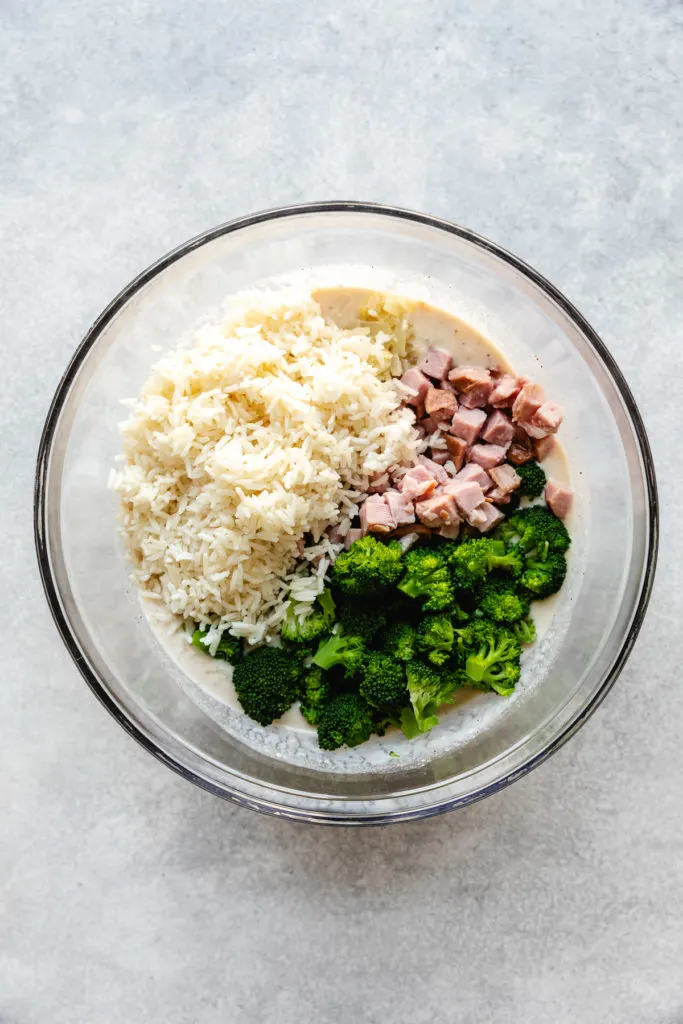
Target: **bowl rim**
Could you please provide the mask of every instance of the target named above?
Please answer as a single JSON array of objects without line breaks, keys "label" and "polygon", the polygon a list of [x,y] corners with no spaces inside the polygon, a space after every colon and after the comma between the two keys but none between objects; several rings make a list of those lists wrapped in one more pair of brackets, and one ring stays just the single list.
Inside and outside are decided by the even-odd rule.
[{"label": "bowl rim", "polygon": [[[198,234],[161,256],[130,281],[103,310],[81,340],[60,380],[49,408],[38,448],[34,492],[34,537],[40,576],[51,615],[70,656],[93,693],[115,719],[145,749],[184,778],[207,791],[235,803],[291,820],[340,825],[378,825],[425,818],[472,803],[504,788],[523,777],[553,754],[586,722],[611,690],[634,646],[648,606],[653,587],[659,542],[659,506],[654,462],[645,427],[632,392],[609,349],[576,307],[538,271],[503,247],[465,227],[436,216],[389,205],[361,201],[329,200],[277,207],[236,218]],[[583,334],[615,384],[634,432],[643,470],[649,519],[643,570],[630,627],[601,687],[564,728],[527,762],[469,794],[424,807],[382,812],[380,799],[374,799],[378,812],[365,815],[349,812],[295,807],[253,794],[227,790],[195,772],[169,754],[124,713],[92,671],[63,607],[50,567],[46,499],[53,443],[62,410],[83,362],[103,332],[133,296],[158,275],[191,252],[219,238],[268,221],[324,213],[350,213],[375,215],[419,224],[454,235],[491,254],[520,273],[551,298]],[[277,787],[267,785],[268,792],[277,791]]]}]

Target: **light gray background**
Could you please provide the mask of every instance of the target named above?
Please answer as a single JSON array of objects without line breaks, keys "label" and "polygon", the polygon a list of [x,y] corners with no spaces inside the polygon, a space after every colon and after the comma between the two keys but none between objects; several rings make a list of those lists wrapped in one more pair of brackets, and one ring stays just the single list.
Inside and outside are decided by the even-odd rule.
[{"label": "light gray background", "polygon": [[[0,748],[0,1021],[4,1024],[194,1024],[198,1022],[457,1024],[666,1024],[683,1021],[683,693],[681,686],[681,387],[683,207],[683,8],[678,0],[298,0],[121,0],[3,0],[0,4],[0,319],[3,360],[0,530],[3,541]],[[528,260],[574,299],[613,350],[640,402],[658,462],[663,516],[662,562],[648,619],[623,677],[594,718],[554,759],[501,795],[448,817],[381,830],[331,831],[282,823],[220,802],[177,778],[134,744],[92,698],[57,638],[40,591],[31,539],[32,473],[39,434],[52,392],[80,336],[115,292],[155,257],[208,226],[259,208],[318,198],[366,198],[426,210],[470,225]]]}]

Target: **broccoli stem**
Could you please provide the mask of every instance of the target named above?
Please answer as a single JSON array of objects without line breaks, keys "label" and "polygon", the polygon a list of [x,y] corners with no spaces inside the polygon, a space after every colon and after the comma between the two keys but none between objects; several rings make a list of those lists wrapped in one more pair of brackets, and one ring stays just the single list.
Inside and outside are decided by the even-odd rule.
[{"label": "broccoli stem", "polygon": [[331,636],[321,644],[312,660],[314,664],[325,670],[328,670],[338,663],[340,650],[343,648],[345,642],[342,634],[336,634]]}]

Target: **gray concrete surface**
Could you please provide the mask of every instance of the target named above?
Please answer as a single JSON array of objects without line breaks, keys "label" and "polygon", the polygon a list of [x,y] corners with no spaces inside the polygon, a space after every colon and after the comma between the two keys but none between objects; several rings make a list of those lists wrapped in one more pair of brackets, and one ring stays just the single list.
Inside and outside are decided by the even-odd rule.
[{"label": "gray concrete surface", "polygon": [[[0,336],[4,361],[1,398],[2,668],[0,690],[0,1021],[4,1024],[192,1024],[196,1022],[458,1024],[672,1024],[683,1020],[683,703],[681,688],[681,433],[683,194],[683,9],[677,0],[368,0],[274,0],[183,2],[179,0],[5,0],[0,8]],[[352,196],[424,209],[468,224],[529,260],[574,299],[612,348],[633,387],[649,428],[660,474],[663,521],[661,566],[649,617],[622,679],[597,714],[568,746],[531,776],[493,799],[450,816],[385,830],[333,831],[291,825],[221,803],[174,776],[135,745],[90,696],[56,636],[36,577],[31,532],[32,473],[37,442],[51,394],[80,335],[120,286],[163,251],[202,229],[245,212],[291,201]]]}]

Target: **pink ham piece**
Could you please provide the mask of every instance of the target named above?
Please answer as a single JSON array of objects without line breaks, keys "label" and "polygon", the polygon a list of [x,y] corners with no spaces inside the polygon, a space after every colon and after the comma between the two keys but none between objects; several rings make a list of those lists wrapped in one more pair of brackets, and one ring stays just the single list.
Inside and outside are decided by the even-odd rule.
[{"label": "pink ham piece", "polygon": [[495,487],[487,493],[486,498],[487,502],[491,502],[504,505],[509,504],[511,497],[511,492],[506,491],[498,487]]},{"label": "pink ham piece", "polygon": [[437,421],[451,420],[458,408],[458,403],[455,394],[449,391],[430,387],[425,396],[425,411],[428,416]]},{"label": "pink ham piece", "polygon": [[551,478],[546,482],[545,493],[545,498],[548,505],[552,512],[560,519],[565,519],[571,510],[573,494],[571,489]]},{"label": "pink ham piece", "polygon": [[481,487],[473,481],[461,480],[454,479],[443,486],[443,493],[454,497],[459,509],[466,515],[483,503],[485,499],[484,493]]},{"label": "pink ham piece", "polygon": [[534,459],[534,451],[529,447],[514,441],[510,446],[507,452],[507,460],[517,465],[522,465]]},{"label": "pink ham piece", "polygon": [[388,533],[396,528],[396,524],[388,504],[383,495],[372,495],[366,499],[360,510],[360,521],[363,534],[370,532],[381,533]]},{"label": "pink ham piece", "polygon": [[493,444],[476,444],[470,449],[469,456],[470,461],[478,464],[488,471],[501,463],[505,460],[506,451],[503,447]]},{"label": "pink ham piece", "polygon": [[450,429],[450,433],[464,440],[468,445],[472,445],[477,439],[486,420],[486,415],[484,411],[480,409],[474,409],[460,408],[453,418]]},{"label": "pink ham piece", "polygon": [[418,465],[413,467],[406,473],[401,482],[400,489],[405,498],[412,500],[425,499],[430,496],[435,490],[437,481],[424,465]]},{"label": "pink ham piece", "polygon": [[454,540],[458,538],[460,531],[461,523],[459,523],[446,526],[442,526],[439,530],[439,535],[449,540]]},{"label": "pink ham piece", "polygon": [[418,427],[424,431],[425,436],[430,436],[436,432],[448,429],[449,424],[445,421],[440,420],[434,417],[425,417],[418,423]]},{"label": "pink ham piece", "polygon": [[405,372],[400,379],[400,383],[415,393],[405,398],[406,403],[417,407],[421,407],[424,401],[426,394],[430,387],[430,382],[418,368],[413,367]]},{"label": "pink ham piece", "polygon": [[417,368],[424,374],[440,381],[446,378],[453,362],[452,356],[447,351],[436,348],[430,348]]},{"label": "pink ham piece", "polygon": [[327,529],[326,533],[328,538],[330,542],[334,544],[342,542],[344,538],[341,533],[338,525],[333,525]]},{"label": "pink ham piece", "polygon": [[513,467],[506,464],[493,467],[490,471],[490,475],[496,485],[496,489],[504,494],[508,494],[520,487],[522,481]]},{"label": "pink ham piece", "polygon": [[496,505],[486,502],[481,506],[477,507],[467,518],[469,524],[475,527],[482,533],[487,533],[501,522],[506,517]]},{"label": "pink ham piece", "polygon": [[411,524],[415,522],[415,510],[413,502],[402,493],[397,490],[391,489],[386,492],[384,496],[397,527]]},{"label": "pink ham piece", "polygon": [[537,384],[528,382],[523,385],[512,406],[512,416],[515,421],[524,422],[529,420],[545,401],[545,396],[542,388]]},{"label": "pink ham piece", "polygon": [[418,458],[418,463],[426,468],[436,481],[439,484],[447,483],[450,478],[446,470],[440,465],[424,455],[420,455]]},{"label": "pink ham piece", "polygon": [[444,466],[448,462],[450,458],[449,454],[447,450],[440,450],[434,451],[432,448],[430,456],[431,461],[439,465],[440,466]]},{"label": "pink ham piece", "polygon": [[460,517],[454,496],[444,493],[433,497],[416,505],[416,513],[419,520],[425,525],[434,528],[459,525]]},{"label": "pink ham piece", "polygon": [[522,386],[523,381],[507,373],[496,380],[488,403],[496,408],[502,408],[511,407]]},{"label": "pink ham piece", "polygon": [[493,387],[493,383],[490,372],[483,367],[471,366],[460,366],[451,371],[448,375],[448,379],[454,386],[459,394],[461,404],[468,408],[482,408],[488,404]]},{"label": "pink ham piece", "polygon": [[481,439],[487,442],[498,445],[505,448],[509,447],[513,439],[515,431],[515,427],[509,417],[502,412],[498,410],[489,416],[481,433]]},{"label": "pink ham piece", "polygon": [[471,462],[461,469],[456,476],[456,480],[461,481],[473,481],[479,484],[484,492],[493,486],[491,478],[487,472],[481,466],[476,463]]},{"label": "pink ham piece", "polygon": [[556,446],[556,439],[552,434],[544,438],[534,441],[535,458],[540,462],[542,461],[550,455]]},{"label": "pink ham piece", "polygon": [[372,478],[368,489],[368,493],[373,494],[382,494],[389,488],[390,484],[389,473],[382,473]]},{"label": "pink ham piece", "polygon": [[556,433],[563,419],[563,413],[559,406],[551,401],[545,401],[529,420],[521,420],[520,422],[525,431],[533,438],[540,439]]},{"label": "pink ham piece", "polygon": [[352,528],[347,533],[344,538],[344,546],[347,551],[355,541],[360,539],[363,535],[362,529]]},{"label": "pink ham piece", "polygon": [[461,438],[446,434],[444,437],[450,457],[455,467],[456,471],[460,470],[463,466],[468,446],[467,442]]}]

